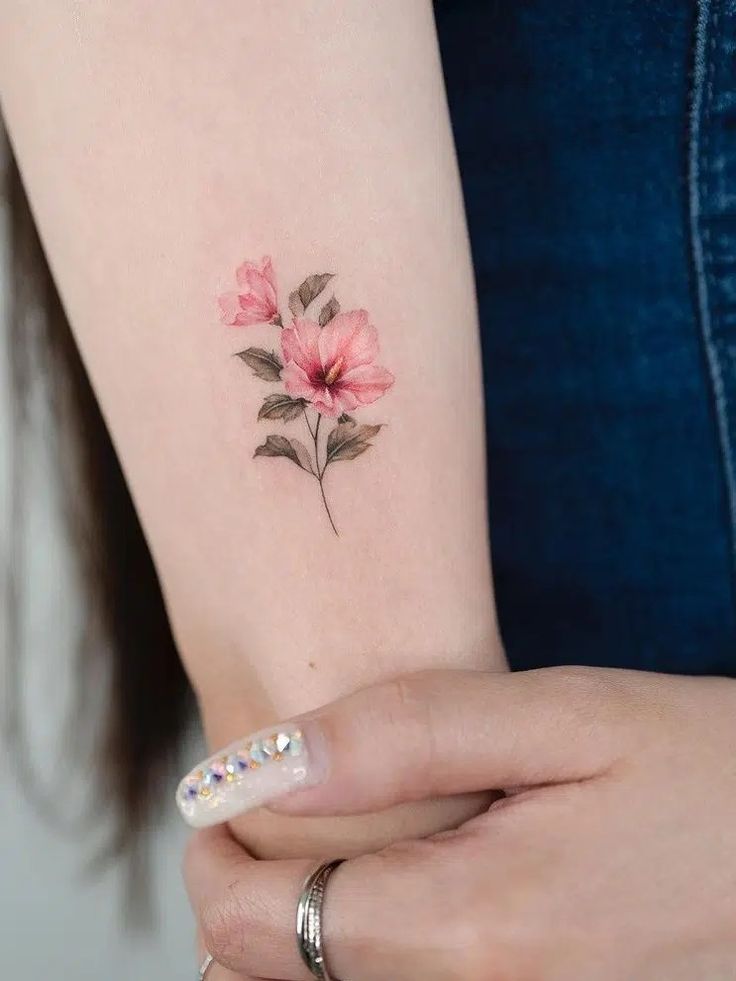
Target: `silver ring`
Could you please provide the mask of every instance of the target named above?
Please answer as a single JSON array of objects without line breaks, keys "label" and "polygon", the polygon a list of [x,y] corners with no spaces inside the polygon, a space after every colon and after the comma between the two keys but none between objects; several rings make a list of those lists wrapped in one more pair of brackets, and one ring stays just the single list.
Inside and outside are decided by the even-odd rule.
[{"label": "silver ring", "polygon": [[205,978],[211,966],[215,963],[212,955],[207,952],[206,956],[199,969],[198,977],[198,981],[205,981]]},{"label": "silver ring", "polygon": [[327,883],[331,875],[344,860],[339,859],[321,865],[306,879],[297,908],[296,931],[298,947],[303,961],[317,981],[332,981],[326,966],[322,945],[322,913]]}]

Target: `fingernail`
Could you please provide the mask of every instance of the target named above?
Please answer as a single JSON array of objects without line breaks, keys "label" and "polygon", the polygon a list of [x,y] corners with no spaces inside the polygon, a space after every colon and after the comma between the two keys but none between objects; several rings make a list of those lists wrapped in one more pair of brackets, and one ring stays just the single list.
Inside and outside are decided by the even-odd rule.
[{"label": "fingernail", "polygon": [[[261,731],[231,744],[196,767],[180,782],[176,796],[177,803],[184,820],[193,827],[202,828],[227,821],[238,815],[264,805],[293,791],[321,782],[322,774],[302,728],[291,725]],[[310,744],[316,742],[310,735]]]}]

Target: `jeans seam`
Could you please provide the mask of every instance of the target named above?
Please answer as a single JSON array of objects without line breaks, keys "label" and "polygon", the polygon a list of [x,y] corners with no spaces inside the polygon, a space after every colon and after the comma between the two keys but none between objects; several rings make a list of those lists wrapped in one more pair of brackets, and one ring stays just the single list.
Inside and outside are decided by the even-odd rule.
[{"label": "jeans seam", "polygon": [[688,202],[690,233],[690,246],[696,292],[696,315],[712,396],[730,529],[732,580],[736,587],[736,472],[734,468],[734,449],[729,423],[728,399],[714,327],[715,315],[710,301],[713,290],[713,257],[710,230],[702,227],[702,198],[709,194],[711,176],[705,163],[711,151],[712,135],[707,125],[712,109],[714,94],[715,54],[716,42],[714,34],[718,21],[714,0],[696,0],[697,11],[690,105],[688,152]]}]

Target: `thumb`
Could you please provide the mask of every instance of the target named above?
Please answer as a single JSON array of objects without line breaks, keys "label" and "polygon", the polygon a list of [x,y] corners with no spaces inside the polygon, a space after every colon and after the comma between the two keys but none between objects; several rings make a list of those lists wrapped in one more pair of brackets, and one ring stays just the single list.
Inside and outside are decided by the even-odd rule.
[{"label": "thumb", "polygon": [[628,673],[580,668],[551,668],[528,672],[432,671],[406,676],[359,691],[306,716],[302,727],[315,759],[313,785],[270,803],[271,810],[297,815],[341,815],[372,812],[405,802],[466,793],[576,781],[595,776],[623,755],[632,739]]},{"label": "thumb", "polygon": [[[549,668],[512,674],[469,671],[432,671],[411,675],[360,690],[304,716],[233,745],[200,766],[198,772],[209,774],[236,752],[239,757],[255,751],[259,762],[232,782],[209,783],[204,801],[198,799],[186,777],[178,799],[184,818],[197,827],[219,822],[258,805],[284,813],[315,816],[359,814],[378,811],[404,802],[472,792],[583,780],[599,773],[625,754],[636,738],[636,719],[644,714],[639,703],[647,688],[642,673],[576,668]],[[275,740],[286,746],[283,733],[290,736],[295,755],[274,753]]]}]

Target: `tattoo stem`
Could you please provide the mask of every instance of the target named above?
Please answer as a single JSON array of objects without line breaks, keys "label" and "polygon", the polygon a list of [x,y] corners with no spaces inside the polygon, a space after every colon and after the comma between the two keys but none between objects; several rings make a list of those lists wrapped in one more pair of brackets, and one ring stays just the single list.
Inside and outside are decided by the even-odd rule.
[{"label": "tattoo stem", "polygon": [[[315,439],[315,434],[312,428],[306,409],[306,404],[303,408],[304,417],[310,433],[313,439]],[[319,471],[319,463],[316,459],[316,464]],[[316,451],[316,445],[315,447],[315,453]]]},{"label": "tattoo stem", "polygon": [[339,533],[332,517],[326,497],[322,479],[320,476],[318,480],[321,492],[324,507],[335,535],[339,537]]},{"label": "tattoo stem", "polygon": [[305,410],[305,417],[309,430],[314,442],[315,450],[315,463],[317,472],[314,475],[318,481],[325,510],[335,535],[340,536],[331,513],[326,496],[323,483],[324,474],[327,466],[326,460],[324,467],[320,469],[318,439],[320,426],[322,417],[321,413],[317,413],[317,420],[313,431]]}]

